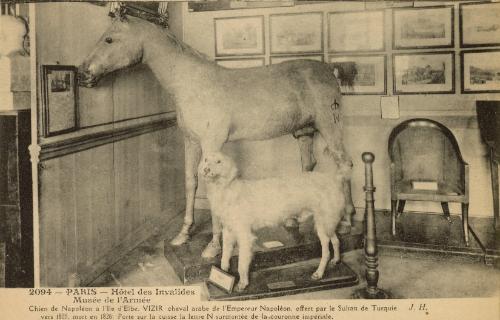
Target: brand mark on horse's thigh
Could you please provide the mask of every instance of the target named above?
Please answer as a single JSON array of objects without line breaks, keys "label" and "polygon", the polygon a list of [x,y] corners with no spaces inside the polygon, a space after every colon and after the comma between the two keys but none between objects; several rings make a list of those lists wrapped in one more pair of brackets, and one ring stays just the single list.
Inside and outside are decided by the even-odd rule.
[{"label": "brand mark on horse's thigh", "polygon": [[334,119],[334,123],[336,123],[340,122],[340,104],[334,98],[334,102],[330,105],[330,107],[332,110]]}]

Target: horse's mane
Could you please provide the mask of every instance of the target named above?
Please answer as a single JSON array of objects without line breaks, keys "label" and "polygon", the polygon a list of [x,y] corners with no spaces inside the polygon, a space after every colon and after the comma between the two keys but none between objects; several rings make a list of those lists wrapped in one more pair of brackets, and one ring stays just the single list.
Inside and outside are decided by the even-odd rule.
[{"label": "horse's mane", "polygon": [[206,55],[195,49],[190,46],[177,38],[169,31],[167,29],[165,33],[167,36],[178,49],[182,52],[187,52],[192,54],[204,60],[209,61],[210,61],[210,58]]}]

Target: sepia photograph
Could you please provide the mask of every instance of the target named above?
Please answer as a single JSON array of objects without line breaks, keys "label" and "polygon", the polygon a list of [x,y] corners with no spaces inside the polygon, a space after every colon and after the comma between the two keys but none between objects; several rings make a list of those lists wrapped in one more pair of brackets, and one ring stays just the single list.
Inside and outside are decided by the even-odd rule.
[{"label": "sepia photograph", "polygon": [[443,1],[246,1],[72,1],[17,2],[0,0],[0,314],[2,319],[106,320],[206,320],[497,319],[500,315],[500,199],[498,167],[500,160],[500,45],[495,36],[497,2]]}]

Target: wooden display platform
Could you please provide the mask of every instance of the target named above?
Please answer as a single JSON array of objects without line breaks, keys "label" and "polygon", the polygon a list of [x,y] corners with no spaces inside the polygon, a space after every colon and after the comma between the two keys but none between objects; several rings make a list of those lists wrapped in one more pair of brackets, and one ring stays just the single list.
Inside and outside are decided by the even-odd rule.
[{"label": "wooden display platform", "polygon": [[319,259],[313,259],[308,261],[255,271],[250,274],[250,285],[242,292],[237,292],[227,293],[209,282],[205,282],[209,300],[244,300],[265,298],[302,293],[357,285],[359,281],[358,277],[355,272],[344,263],[335,264],[330,263],[322,280],[311,280],[311,276],[318,266]]},{"label": "wooden display platform", "polygon": [[[313,226],[311,219],[301,224],[299,228],[288,229],[284,227],[269,228],[258,231],[255,252],[251,267],[253,271],[287,265],[320,257],[321,253],[321,247]],[[169,245],[169,239],[165,241],[164,250],[165,257],[173,267],[180,280],[185,284],[195,283],[203,281],[208,277],[212,265],[220,266],[220,256],[212,259],[203,259],[200,254],[211,239],[211,229],[210,214],[208,210],[196,210],[195,215],[196,222],[191,240],[185,244],[177,247]],[[361,223],[356,223],[353,227],[349,235],[338,235],[341,242],[341,253],[362,248],[363,229]],[[176,235],[182,225],[183,215],[178,215],[167,232],[172,235]],[[230,273],[237,274],[237,251],[231,260]],[[265,243],[270,241],[279,241],[284,245],[276,248],[266,248]]]}]

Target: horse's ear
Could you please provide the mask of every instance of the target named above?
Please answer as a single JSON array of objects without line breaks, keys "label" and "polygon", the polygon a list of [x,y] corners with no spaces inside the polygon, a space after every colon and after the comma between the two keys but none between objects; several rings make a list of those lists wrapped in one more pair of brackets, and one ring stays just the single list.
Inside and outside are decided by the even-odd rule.
[{"label": "horse's ear", "polygon": [[109,16],[113,18],[114,20],[118,19],[122,22],[127,22],[128,20],[126,13],[127,9],[123,6],[121,6],[109,12]]}]

